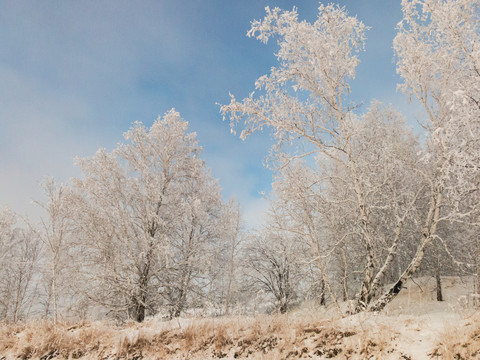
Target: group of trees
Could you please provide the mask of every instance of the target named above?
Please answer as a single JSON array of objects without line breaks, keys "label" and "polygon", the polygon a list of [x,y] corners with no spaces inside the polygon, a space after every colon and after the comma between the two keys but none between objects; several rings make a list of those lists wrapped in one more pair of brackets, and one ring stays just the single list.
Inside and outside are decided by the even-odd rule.
[{"label": "group of trees", "polygon": [[[83,176],[72,180],[70,185],[56,185],[51,179],[45,183],[46,203],[41,204],[47,214],[39,226],[29,224],[30,236],[14,230],[14,215],[6,211],[1,216],[1,242],[6,254],[22,258],[31,267],[18,270],[24,272],[24,284],[15,284],[25,292],[36,293],[43,303],[31,303],[56,321],[59,313],[74,312],[85,315],[95,305],[97,311],[106,311],[120,319],[131,318],[141,322],[146,315],[166,311],[170,317],[179,316],[187,306],[202,307],[202,301],[215,301],[217,305],[226,306],[232,302],[232,280],[240,226],[239,209],[236,202],[222,202],[219,186],[200,157],[201,150],[194,133],[187,133],[187,123],[172,109],[148,129],[138,122],[125,135],[126,141],[111,152],[101,149],[92,157],[76,160]],[[36,248],[29,248],[28,238],[42,249],[41,259],[37,262]],[[5,278],[10,278],[12,260],[6,257]],[[5,309],[7,319],[17,320],[16,309]],[[33,266],[42,269],[38,278],[31,280]],[[22,294],[4,292],[5,296],[26,296]],[[216,293],[221,287],[225,287],[223,297]],[[41,285],[44,289],[32,289]],[[9,252],[9,246],[16,250]]]},{"label": "group of trees", "polygon": [[246,232],[242,225],[239,206],[235,201],[223,202],[219,186],[205,165],[194,133],[188,133],[188,125],[174,109],[168,112],[148,129],[138,122],[125,134],[125,142],[110,152],[101,148],[93,157],[76,160],[83,175],[67,184],[45,181],[44,217],[38,225],[27,221],[19,228],[17,216],[7,209],[0,212],[0,317],[13,322],[35,314],[56,319],[68,316],[110,316],[141,321],[147,316],[161,313],[172,318],[189,309],[226,314],[238,308],[260,310],[259,304],[269,300],[275,309],[284,313],[292,303],[311,299],[321,305],[330,304],[342,312],[341,301],[354,300],[350,311],[380,311],[399,293],[409,278],[419,271],[437,278],[437,298],[441,300],[441,275],[446,273],[474,274],[480,279],[479,241],[480,87],[480,5],[476,0],[402,0],[404,16],[394,40],[398,72],[404,80],[399,88],[424,106],[426,138],[421,142],[399,112],[375,100],[365,109],[349,102],[350,85],[366,41],[364,24],[336,5],[319,5],[318,19],[312,24],[298,20],[298,12],[267,8],[265,19],[253,22],[248,35],[265,42],[274,37],[278,38],[277,66],[255,82],[256,92],[240,102],[233,97],[220,111],[231,120],[232,129],[243,123],[242,138],[268,126],[276,140],[267,163],[274,171],[273,191],[264,227]]},{"label": "group of trees", "polygon": [[[344,8],[333,5],[320,5],[318,19],[312,24],[298,20],[298,12],[267,8],[267,16],[262,21],[254,21],[248,35],[265,42],[274,37],[278,39],[277,66],[256,81],[254,93],[240,102],[232,94],[230,104],[222,106],[223,117],[230,117],[232,129],[243,122],[242,138],[266,127],[270,128],[277,142],[273,148],[270,165],[276,170],[271,226],[296,234],[311,247],[332,302],[336,304],[338,295],[332,283],[339,263],[344,293],[354,290],[355,311],[379,311],[398,294],[406,282],[420,267],[426,253],[433,248],[438,260],[442,251],[452,257],[465,271],[472,262],[460,261],[455,249],[477,239],[478,219],[480,100],[479,86],[480,52],[480,4],[474,0],[402,0],[403,18],[394,41],[398,72],[404,80],[399,88],[424,106],[426,139],[422,145],[400,115],[388,107],[375,102],[365,112],[349,102],[349,80],[354,78],[359,52],[363,50],[366,28],[357,18],[349,16]],[[385,289],[384,283],[394,283]]]}]

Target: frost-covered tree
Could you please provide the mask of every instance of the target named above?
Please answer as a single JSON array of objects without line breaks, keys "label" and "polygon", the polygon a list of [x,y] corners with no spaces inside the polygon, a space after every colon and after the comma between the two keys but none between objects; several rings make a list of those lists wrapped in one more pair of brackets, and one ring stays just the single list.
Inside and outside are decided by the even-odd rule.
[{"label": "frost-covered tree", "polygon": [[[335,251],[334,246],[329,245],[324,214],[330,213],[325,201],[320,192],[321,185],[316,172],[302,161],[296,160],[281,169],[278,177],[273,185],[274,197],[271,201],[270,214],[267,222],[269,229],[274,229],[280,234],[276,239],[280,236],[290,240],[303,243],[303,245],[290,246],[290,250],[297,250],[307,247],[310,252],[310,256],[304,256],[306,262],[314,262],[319,270],[319,277],[316,281],[322,284],[323,291],[327,293],[330,299],[340,311],[337,301],[337,296],[332,286],[328,268],[331,253]],[[305,255],[301,253],[295,256]]]},{"label": "frost-covered tree", "polygon": [[[245,138],[250,134],[267,126],[271,128],[278,144],[273,149],[280,168],[297,158],[304,158],[321,154],[336,161],[343,161],[340,157],[345,151],[349,152],[350,145],[343,135],[351,120],[351,109],[345,105],[345,97],[349,90],[348,79],[354,77],[355,69],[359,62],[357,55],[363,48],[365,26],[355,18],[348,16],[344,10],[333,5],[320,5],[318,19],[312,24],[299,20],[295,7],[292,11],[266,8],[267,14],[263,21],[254,21],[248,34],[266,43],[271,37],[278,36],[279,51],[276,55],[280,66],[272,68],[270,74],[260,77],[255,84],[256,89],[261,95],[253,93],[240,103],[232,95],[230,104],[221,107],[224,116],[230,115],[232,128],[243,118],[246,126],[242,131],[241,138]],[[361,212],[363,211],[364,193],[358,192]],[[369,231],[365,231],[365,242],[370,243]],[[285,152],[281,150],[286,147],[291,151]],[[312,234],[311,240],[317,235]],[[352,166],[351,171],[356,172]]]},{"label": "frost-covered tree", "polygon": [[223,261],[219,261],[220,264],[228,264],[223,273],[224,275],[225,303],[224,314],[228,315],[236,294],[237,294],[239,289],[237,271],[239,267],[237,257],[243,239],[242,222],[241,218],[240,205],[234,201],[232,199],[225,208],[225,209],[221,223],[224,227],[224,235],[226,245],[224,254],[225,257]]},{"label": "frost-covered tree", "polygon": [[[412,238],[412,231],[416,229],[415,217],[419,215],[414,206],[419,204],[423,191],[422,184],[415,181],[418,145],[410,129],[406,128],[405,121],[398,113],[375,102],[366,114],[351,124],[349,135],[351,150],[349,158],[339,155],[336,161],[320,156],[311,164],[297,160],[280,169],[274,187],[276,198],[273,205],[278,214],[282,213],[291,221],[277,221],[278,225],[288,224],[292,231],[301,234],[303,239],[309,239],[313,254],[324,274],[324,281],[333,301],[336,296],[331,290],[330,282],[336,277],[336,289],[341,278],[342,298],[348,300],[352,291],[360,292],[356,299],[366,305],[370,302],[390,272],[398,253]],[[365,210],[367,218],[362,217],[359,211],[355,183],[348,168],[349,162],[354,162],[359,186],[366,193]],[[371,242],[366,244],[364,237],[364,228],[370,230]],[[369,282],[357,278],[358,273],[368,274]],[[372,267],[366,269],[367,264]]]},{"label": "frost-covered tree", "polygon": [[160,305],[168,306],[171,316],[177,316],[183,309],[187,295],[191,291],[205,260],[203,252],[207,243],[215,239],[215,222],[221,203],[219,186],[211,176],[199,154],[201,150],[197,142],[195,133],[187,133],[188,123],[182,120],[177,112],[172,110],[157,120],[149,129],[137,122],[125,135],[126,143],[120,144],[111,153],[102,148],[92,157],[77,160],[84,177],[73,180],[72,212],[81,251],[84,257],[83,272],[88,282],[88,287],[85,291],[89,297],[117,314],[125,314],[138,321],[142,321],[147,313],[155,313]]},{"label": "frost-covered tree", "polygon": [[[409,181],[416,168],[418,146],[414,136],[397,113],[374,103],[367,113],[359,117],[355,107],[348,106],[349,80],[355,76],[355,69],[359,62],[358,53],[363,49],[365,26],[357,19],[348,15],[344,9],[333,5],[320,5],[318,18],[313,24],[298,20],[297,10],[287,11],[267,8],[267,16],[262,20],[253,22],[248,35],[265,42],[276,35],[280,49],[276,54],[279,65],[272,68],[270,74],[260,77],[255,84],[256,92],[239,103],[232,95],[230,104],[221,107],[224,117],[229,116],[233,129],[240,120],[245,120],[241,138],[265,127],[270,127],[277,142],[273,149],[273,164],[278,171],[277,194],[294,219],[295,231],[301,231],[310,242],[316,258],[324,261],[334,252],[342,252],[342,247],[347,244],[358,252],[362,273],[356,298],[356,311],[366,309],[380,290],[383,279],[390,268],[401,243],[409,240],[406,223],[411,220],[416,203],[422,195],[422,184]],[[325,284],[328,285],[326,264],[319,263],[323,269]]]},{"label": "frost-covered tree", "polygon": [[277,310],[281,313],[285,313],[288,309],[295,296],[295,288],[300,279],[299,275],[298,252],[296,248],[297,241],[292,241],[291,236],[285,236],[278,231],[274,232],[266,230],[262,232],[254,234],[250,234],[248,242],[244,248],[245,270],[246,280],[250,287],[250,291],[262,291],[272,296]]},{"label": "frost-covered tree", "polygon": [[218,225],[218,221],[221,215],[222,207],[219,185],[206,170],[202,162],[200,167],[180,182],[176,196],[173,222],[167,234],[165,247],[160,258],[163,262],[163,270],[155,274],[155,278],[159,283],[159,292],[167,306],[169,310],[170,317],[178,317],[187,306],[187,302],[192,295],[201,301],[203,294],[203,288],[207,285],[205,279],[205,272],[209,268],[212,254],[211,250],[222,246]]},{"label": "frost-covered tree", "polygon": [[218,220],[218,226],[216,227],[217,241],[210,243],[206,252],[207,256],[207,266],[204,306],[206,311],[215,311],[216,314],[229,314],[232,308],[236,306],[239,301],[238,297],[240,289],[239,284],[240,279],[239,272],[239,254],[244,238],[244,234],[239,203],[232,199],[223,205]]},{"label": "frost-covered tree", "polygon": [[397,70],[404,80],[400,87],[406,93],[419,100],[426,110],[427,117],[424,125],[428,132],[426,155],[423,160],[425,168],[429,170],[424,174],[429,184],[429,205],[415,255],[409,265],[387,293],[379,299],[373,309],[380,309],[398,292],[405,282],[420,266],[427,246],[435,239],[445,242],[439,235],[437,228],[442,221],[477,222],[478,208],[479,173],[478,168],[480,157],[480,109],[478,105],[480,98],[480,51],[479,47],[480,33],[479,2],[474,0],[402,0],[404,18],[398,28],[398,34],[393,43],[398,58]]},{"label": "frost-covered tree", "polygon": [[0,210],[0,248],[1,252],[0,261],[12,246],[13,240],[13,229],[16,222],[16,214],[8,208],[6,207]]},{"label": "frost-covered tree", "polygon": [[40,249],[40,243],[34,232],[16,227],[17,221],[17,216],[10,210],[5,208],[0,211],[0,318],[0,320],[16,322],[20,320],[24,320],[29,314],[36,300],[36,285],[34,277],[38,270],[38,260]]},{"label": "frost-covered tree", "polygon": [[[46,294],[44,302],[46,317],[52,311],[53,321],[55,324],[58,320],[59,296],[66,297],[69,288],[76,288],[71,274],[75,272],[71,265],[75,262],[70,253],[72,230],[72,224],[68,197],[69,187],[63,184],[57,185],[53,179],[49,178],[44,182],[43,187],[47,200],[45,203],[38,202],[36,203],[44,209],[46,216],[41,219],[38,227],[31,226],[43,244],[42,259],[41,259],[44,264],[44,278]],[[65,299],[69,304],[73,299]]]}]

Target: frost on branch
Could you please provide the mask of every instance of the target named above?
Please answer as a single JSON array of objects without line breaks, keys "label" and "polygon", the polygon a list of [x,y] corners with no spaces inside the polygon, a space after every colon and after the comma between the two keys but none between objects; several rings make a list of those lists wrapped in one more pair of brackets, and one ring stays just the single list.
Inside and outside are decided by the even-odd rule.
[{"label": "frost on branch", "polygon": [[437,157],[444,179],[444,187],[456,207],[457,214],[449,214],[454,217],[465,215],[475,206],[472,199],[478,199],[479,179],[478,165],[480,161],[480,32],[480,7],[477,1],[471,0],[445,1],[431,0],[425,1],[413,0],[409,1],[403,0],[405,18],[399,25],[399,32],[395,40],[394,45],[398,58],[397,70],[404,80],[400,88],[408,94],[417,98],[425,107],[427,114],[427,124],[430,129],[431,146]]},{"label": "frost on branch", "polygon": [[[347,15],[345,9],[332,5],[320,5],[318,19],[312,24],[305,21],[299,21],[295,7],[292,11],[282,11],[277,8],[271,10],[267,8],[267,14],[263,20],[254,21],[248,35],[265,42],[272,36],[278,37],[279,50],[276,54],[279,66],[271,68],[270,74],[260,77],[255,84],[256,91],[239,103],[233,95],[230,104],[220,107],[224,118],[228,116],[233,129],[242,118],[245,126],[240,136],[243,140],[250,134],[267,126],[271,128],[279,142],[289,138],[288,134],[306,134],[314,141],[321,141],[322,136],[331,136],[328,122],[334,121],[332,111],[343,112],[344,106],[344,97],[350,90],[347,80],[355,77],[355,69],[359,62],[357,54],[363,50],[365,26],[355,18]],[[312,124],[316,130],[312,131]]]}]

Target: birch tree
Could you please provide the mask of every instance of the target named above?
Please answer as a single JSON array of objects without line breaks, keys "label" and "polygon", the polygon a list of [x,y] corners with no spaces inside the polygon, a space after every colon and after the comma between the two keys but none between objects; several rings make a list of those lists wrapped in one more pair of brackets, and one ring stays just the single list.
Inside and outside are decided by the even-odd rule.
[{"label": "birch tree", "polygon": [[424,161],[426,167],[432,170],[425,175],[429,183],[430,203],[415,255],[410,264],[388,292],[378,300],[372,309],[379,310],[393,296],[398,293],[405,282],[419,267],[424,256],[425,249],[435,238],[444,242],[437,232],[437,227],[441,221],[470,221],[478,212],[479,170],[479,124],[480,74],[479,70],[480,54],[479,42],[480,38],[479,5],[476,0],[403,0],[402,5],[404,17],[398,28],[398,34],[394,41],[394,48],[398,57],[397,70],[404,80],[400,89],[419,101],[424,106],[427,116],[424,125],[428,132],[426,154]]},{"label": "birch tree", "polygon": [[[325,246],[317,246],[324,243],[325,230],[315,229],[325,227],[328,206],[337,203],[338,212],[351,227],[330,235],[330,244],[337,248],[348,240],[360,246],[364,261],[362,265],[363,278],[356,299],[356,311],[367,308],[380,288],[382,281],[396,254],[400,243],[409,237],[404,234],[406,220],[411,218],[415,203],[422,194],[422,185],[412,187],[410,182],[402,183],[414,170],[416,163],[415,150],[417,146],[413,134],[402,122],[400,115],[375,103],[364,116],[359,116],[356,107],[348,106],[349,80],[355,76],[355,69],[359,62],[358,53],[363,50],[366,26],[357,19],[348,15],[344,8],[332,5],[320,5],[318,19],[312,24],[298,20],[296,9],[289,11],[266,8],[267,14],[263,20],[253,22],[248,35],[265,42],[276,35],[280,49],[276,54],[279,65],[255,82],[256,92],[240,102],[232,95],[230,104],[221,107],[222,113],[230,118],[233,130],[241,119],[245,123],[240,136],[243,140],[250,134],[265,127],[270,127],[277,142],[273,149],[274,166],[286,180],[281,195],[291,204],[298,203],[297,209],[303,209],[303,223],[318,260],[327,258],[329,254]],[[391,217],[386,230],[381,215],[385,208]],[[335,187],[343,187],[344,200],[336,197]],[[310,179],[301,179],[307,167],[312,169]]]},{"label": "birch tree", "polygon": [[77,160],[84,177],[72,180],[75,196],[72,200],[74,219],[84,260],[85,275],[89,282],[88,297],[117,314],[126,314],[137,321],[143,321],[147,313],[155,313],[158,309],[160,295],[170,292],[172,314],[176,316],[181,309],[195,269],[194,261],[199,259],[202,248],[199,243],[209,238],[214,209],[218,206],[220,200],[219,189],[199,157],[201,149],[197,142],[195,133],[187,133],[188,123],[182,120],[177,112],[170,110],[149,129],[137,122],[125,135],[126,143],[120,144],[111,153],[102,148],[92,157]]},{"label": "birch tree", "polygon": [[74,258],[70,257],[69,249],[71,245],[70,238],[72,230],[71,214],[69,214],[68,193],[70,189],[64,185],[57,185],[51,177],[43,183],[44,192],[47,197],[47,203],[36,202],[43,208],[46,213],[46,217],[42,218],[40,222],[40,227],[36,232],[43,245],[42,259],[47,269],[45,273],[46,289],[47,294],[45,304],[45,314],[48,315],[52,307],[54,325],[58,319],[58,302],[60,293],[64,296],[69,285],[74,286],[74,282],[65,280],[74,273],[69,265],[73,263]]}]

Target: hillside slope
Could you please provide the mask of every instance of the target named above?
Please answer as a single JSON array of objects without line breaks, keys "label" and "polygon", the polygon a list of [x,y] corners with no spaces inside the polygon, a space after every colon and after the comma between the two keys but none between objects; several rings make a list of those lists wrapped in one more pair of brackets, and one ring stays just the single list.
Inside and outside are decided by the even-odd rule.
[{"label": "hillside slope", "polygon": [[0,329],[0,359],[212,359],[237,359],[241,358],[258,359],[419,359],[480,359],[480,313],[465,301],[471,285],[459,278],[444,278],[444,294],[447,301],[440,303],[434,301],[433,282],[429,279],[420,279],[410,283],[400,296],[380,314],[359,314],[339,319],[331,309],[320,309],[307,305],[283,315],[236,316],[217,318],[185,318],[169,321],[150,319],[141,324],[128,323],[121,327],[109,322],[84,322],[77,324],[60,324],[56,326],[46,321],[31,322],[25,325],[3,325]]}]

